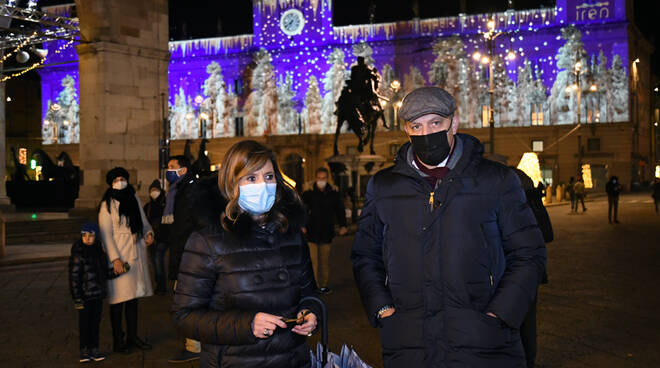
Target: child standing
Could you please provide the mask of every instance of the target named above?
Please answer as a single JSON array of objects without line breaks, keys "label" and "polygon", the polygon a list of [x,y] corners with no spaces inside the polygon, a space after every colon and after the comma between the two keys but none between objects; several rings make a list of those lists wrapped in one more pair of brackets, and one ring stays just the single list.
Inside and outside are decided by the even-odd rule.
[{"label": "child standing", "polygon": [[107,279],[116,277],[108,264],[107,257],[99,240],[99,227],[93,223],[85,223],[81,229],[81,238],[72,245],[69,261],[69,279],[70,291],[79,314],[79,320],[80,362],[99,361],[105,360],[106,356],[99,352],[99,329],[101,318],[103,300],[107,294]]}]

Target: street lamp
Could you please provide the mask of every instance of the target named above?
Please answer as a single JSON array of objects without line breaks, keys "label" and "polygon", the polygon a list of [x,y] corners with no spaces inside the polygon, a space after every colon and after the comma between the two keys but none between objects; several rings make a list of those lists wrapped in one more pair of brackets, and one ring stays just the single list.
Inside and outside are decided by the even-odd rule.
[{"label": "street lamp", "polygon": [[392,130],[400,130],[400,125],[398,119],[398,110],[401,106],[401,101],[399,101],[398,91],[400,90],[401,85],[399,81],[395,79],[390,83],[389,88],[393,91],[393,95],[392,99],[393,101],[392,105],[393,113],[393,123]]},{"label": "street lamp", "polygon": [[[494,69],[493,58],[493,41],[504,33],[495,31],[495,18],[488,19],[487,25],[488,31],[483,34],[484,38],[487,40],[488,54],[486,57],[477,51],[473,54],[473,58],[475,61],[479,61],[483,64],[489,64],[489,108],[488,115],[490,143],[490,153],[495,154],[494,143],[494,77],[493,73]],[[510,49],[507,54],[507,58],[511,60],[515,59],[515,53]]]},{"label": "street lamp", "polygon": [[[572,73],[575,77],[576,84],[566,87],[566,92],[570,93],[572,89],[576,91],[577,105],[577,124],[581,124],[581,86],[580,88],[581,77],[582,63],[579,59],[575,64]],[[598,88],[596,88],[595,84],[590,87],[590,90],[594,91]]]}]

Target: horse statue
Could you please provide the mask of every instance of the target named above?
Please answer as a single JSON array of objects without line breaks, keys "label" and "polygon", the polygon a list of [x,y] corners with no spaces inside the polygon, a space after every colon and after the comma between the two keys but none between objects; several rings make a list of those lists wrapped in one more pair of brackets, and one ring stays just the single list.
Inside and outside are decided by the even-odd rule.
[{"label": "horse statue", "polygon": [[46,152],[40,149],[34,150],[32,155],[37,161],[38,165],[42,168],[41,170],[44,180],[64,180],[76,185],[76,189],[79,184],[79,172],[77,167],[73,165],[73,163],[69,156],[64,152],[60,153],[57,160],[57,164],[52,160]]},{"label": "horse statue", "polygon": [[375,155],[374,144],[375,133],[378,120],[382,120],[385,127],[387,127],[383,111],[376,92],[378,85],[378,76],[375,70],[365,65],[363,57],[358,57],[358,64],[351,68],[351,79],[347,81],[336,104],[337,108],[335,112],[338,121],[335,135],[334,146],[334,156],[339,155],[337,144],[339,135],[344,122],[348,123],[349,129],[355,133],[358,139],[358,151],[362,153],[365,146],[369,145],[371,154]]}]

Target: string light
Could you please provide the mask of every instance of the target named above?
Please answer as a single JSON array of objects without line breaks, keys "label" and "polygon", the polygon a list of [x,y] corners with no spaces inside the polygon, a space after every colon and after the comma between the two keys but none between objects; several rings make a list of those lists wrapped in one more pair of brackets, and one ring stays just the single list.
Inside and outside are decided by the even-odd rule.
[{"label": "string light", "polygon": [[[42,66],[46,59],[45,56],[38,61],[34,63],[29,67],[19,72],[3,77],[0,82],[4,82],[12,78],[20,76],[38,67]],[[72,39],[67,42],[59,47],[53,54],[59,54],[71,45],[75,40]]]},{"label": "string light", "polygon": [[36,30],[34,33],[33,33],[21,42],[15,49],[10,52],[6,54],[0,59],[0,63],[4,63],[4,61],[8,59],[8,58],[19,50],[31,41],[37,34]]}]

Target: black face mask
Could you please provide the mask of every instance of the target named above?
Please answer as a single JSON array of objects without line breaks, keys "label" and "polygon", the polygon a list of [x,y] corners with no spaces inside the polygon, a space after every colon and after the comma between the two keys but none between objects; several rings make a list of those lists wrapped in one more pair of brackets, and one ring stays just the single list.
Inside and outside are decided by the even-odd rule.
[{"label": "black face mask", "polygon": [[436,166],[445,160],[449,154],[451,149],[448,139],[448,130],[445,130],[426,135],[411,135],[410,138],[413,150],[419,159],[424,163],[430,166]]}]

